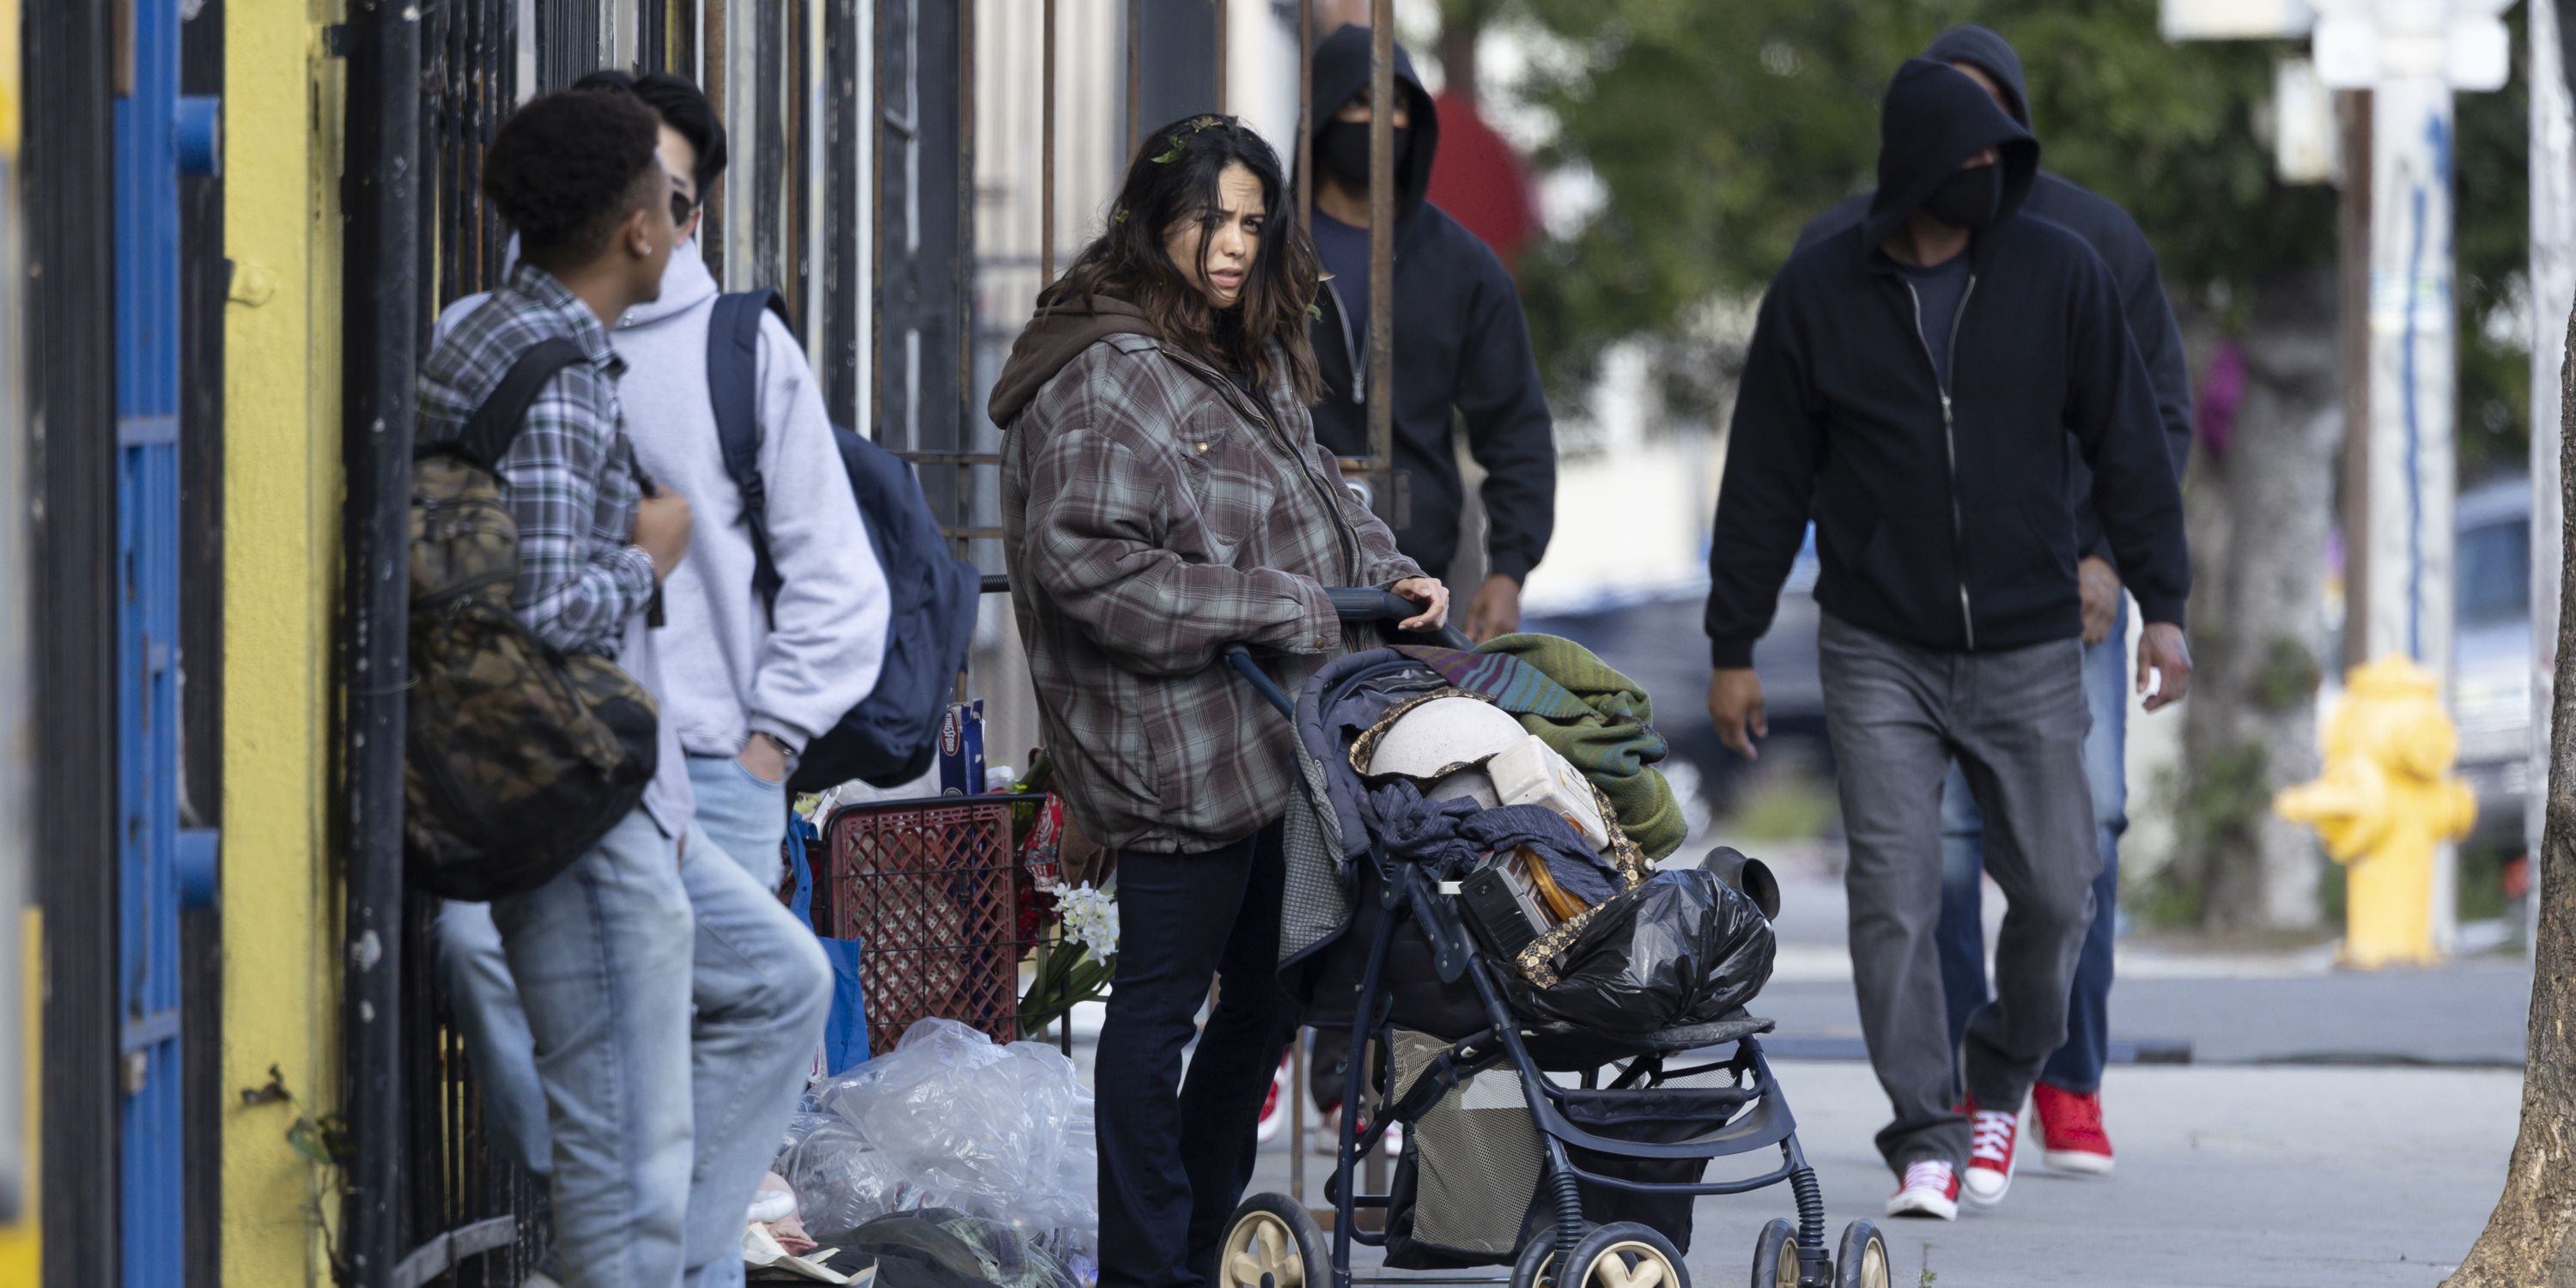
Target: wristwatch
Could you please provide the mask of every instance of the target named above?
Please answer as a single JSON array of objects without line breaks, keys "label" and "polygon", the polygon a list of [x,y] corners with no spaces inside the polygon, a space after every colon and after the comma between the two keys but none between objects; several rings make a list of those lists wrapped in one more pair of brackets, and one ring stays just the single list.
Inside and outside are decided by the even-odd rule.
[{"label": "wristwatch", "polygon": [[764,730],[752,733],[752,738],[768,740],[781,755],[785,768],[782,782],[793,779],[800,764],[800,754],[798,750],[771,732]]}]

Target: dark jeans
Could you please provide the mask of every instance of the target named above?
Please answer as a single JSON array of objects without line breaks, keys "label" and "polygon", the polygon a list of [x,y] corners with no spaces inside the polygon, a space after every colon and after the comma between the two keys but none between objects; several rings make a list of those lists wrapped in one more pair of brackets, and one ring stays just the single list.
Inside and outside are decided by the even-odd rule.
[{"label": "dark jeans", "polygon": [[[2064,1042],[2068,990],[2092,910],[2092,887],[2099,870],[2091,797],[2081,758],[2087,726],[2080,645],[2074,639],[2009,651],[1957,653],[1926,649],[1856,627],[1828,613],[1819,630],[1820,672],[1848,842],[1849,939],[1859,1013],[1869,1055],[1894,1114],[1877,1143],[1894,1171],[1922,1158],[1965,1164],[1971,1135],[1953,1100],[1960,1066],[1979,1106],[2017,1112],[2046,1058]],[[1935,940],[1942,904],[1941,788],[1954,759],[1962,766],[1985,821],[1985,863],[2011,902],[1998,942],[1997,997],[1972,1015],[1961,1060],[1951,1054]]]},{"label": "dark jeans", "polygon": [[[1275,973],[1285,872],[1280,827],[1274,824],[1251,837],[1210,852],[1179,855],[1124,851],[1118,856],[1119,954],[1096,1066],[1102,1288],[1192,1288],[1211,1276],[1226,1227],[1254,1171],[1258,1113],[1298,1018]],[[1183,1053],[1194,1033],[1196,1013],[1219,980],[1220,994],[1183,1083]]]},{"label": "dark jeans", "polygon": [[[2124,599],[2109,639],[2084,647],[2083,682],[2091,724],[2082,756],[2093,801],[2102,871],[2094,886],[2094,913],[2078,961],[2067,1009],[2067,1038],[2042,1067],[2041,1081],[2083,1095],[2098,1091],[2107,1057],[2107,1001],[2113,982],[2118,893],[2118,842],[2126,827],[2125,739],[2129,675],[2126,641],[2127,606]],[[1970,1017],[1989,1000],[1982,925],[1983,823],[1962,771],[1954,764],[1943,792],[1944,888],[1938,943],[1953,1052],[1960,1050]]]}]

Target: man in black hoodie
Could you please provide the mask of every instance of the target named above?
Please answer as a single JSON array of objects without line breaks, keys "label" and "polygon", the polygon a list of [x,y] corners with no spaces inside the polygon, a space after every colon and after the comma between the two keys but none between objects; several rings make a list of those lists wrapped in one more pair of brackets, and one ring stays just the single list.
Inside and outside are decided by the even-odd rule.
[{"label": "man in black hoodie", "polygon": [[[1453,424],[1463,424],[1469,453],[1488,474],[1481,491],[1488,522],[1488,574],[1468,602],[1465,629],[1478,640],[1518,630],[1521,584],[1545,553],[1553,528],[1556,465],[1550,412],[1542,392],[1516,286],[1492,250],[1425,197],[1439,140],[1436,108],[1398,47],[1394,129],[1396,196],[1393,323],[1394,446],[1399,549],[1434,577],[1448,579],[1457,550],[1464,489],[1453,441]],[[1371,37],[1368,29],[1345,24],[1319,45],[1311,62],[1315,168],[1310,229],[1331,279],[1312,330],[1326,395],[1313,412],[1318,440],[1340,457],[1370,454],[1366,397],[1369,302],[1368,193]]]},{"label": "man in black hoodie", "polygon": [[[2092,722],[2085,753],[2103,868],[2094,885],[2095,907],[2069,1000],[2067,1041],[2047,1060],[2033,1094],[2046,1162],[2059,1169],[2099,1174],[2112,1167],[2112,1146],[2102,1126],[2099,1087],[2107,1053],[2107,1001],[2113,978],[2113,937],[2119,882],[2116,846],[2125,829],[2126,603],[2113,552],[2090,502],[2091,478],[2078,462],[2071,480],[2076,507],[2084,629],[2086,694]],[[2164,292],[2157,257],[2137,223],[2116,204],[2044,170],[2034,180],[2022,209],[2081,235],[2112,271],[2133,341],[2144,361],[2177,477],[2187,460],[2191,434],[2189,375],[2179,332]],[[1952,1047],[1961,1047],[1969,1017],[1989,999],[1981,918],[1982,822],[1964,776],[1954,764],[1943,798],[1944,897],[1938,942]],[[2002,36],[1982,26],[1962,25],[1940,35],[1921,56],[1965,71],[2025,128],[2031,124],[2029,97],[2019,56]],[[1848,198],[1812,221],[1801,235],[1800,248],[1865,222],[1869,197]]]},{"label": "man in black hoodie", "polygon": [[[1902,1181],[1890,1214],[1955,1217],[1962,1162],[1971,1199],[2000,1202],[2011,1179],[2018,1115],[2045,1058],[2063,1042],[2069,984],[2100,864],[2082,752],[2086,731],[2075,515],[2067,475],[2079,455],[2094,475],[2092,501],[2145,618],[2138,681],[2160,672],[2150,709],[2180,700],[2190,668],[2180,629],[2190,581],[2178,489],[2158,429],[2147,373],[2128,337],[2111,273],[2076,234],[2043,219],[2016,216],[2037,171],[2038,143],[1962,71],[1916,58],[1898,70],[1883,105],[1879,183],[1864,221],[1794,254],[1764,297],[1739,392],[1710,554],[1711,713],[1724,742],[1749,757],[1765,723],[1751,657],[1811,516],[1818,536],[1821,670],[1849,849],[1850,938],[1864,1037],[1896,1116],[1877,1141]],[[2012,902],[1998,946],[1997,999],[1974,1015],[1965,1038],[1966,1114],[1956,1105],[1934,936],[1941,906],[1940,784],[1956,758],[1984,815],[1987,866]]]}]

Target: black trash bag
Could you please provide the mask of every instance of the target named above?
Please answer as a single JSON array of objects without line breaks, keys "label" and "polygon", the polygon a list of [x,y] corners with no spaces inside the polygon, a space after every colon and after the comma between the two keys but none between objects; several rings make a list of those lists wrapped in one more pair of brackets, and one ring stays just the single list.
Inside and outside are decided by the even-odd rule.
[{"label": "black trash bag", "polygon": [[1563,956],[1566,965],[1557,984],[1539,988],[1515,972],[1503,973],[1512,1009],[1527,1020],[1561,1023],[1600,1033],[1643,1035],[1671,1027],[1716,1022],[1755,997],[1772,972],[1776,947],[1772,927],[1752,901],[1705,869],[1665,870],[1600,907]]}]

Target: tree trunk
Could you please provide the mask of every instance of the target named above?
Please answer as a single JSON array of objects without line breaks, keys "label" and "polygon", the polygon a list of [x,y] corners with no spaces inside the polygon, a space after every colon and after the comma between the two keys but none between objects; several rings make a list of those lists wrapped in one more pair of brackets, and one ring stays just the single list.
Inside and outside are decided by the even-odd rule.
[{"label": "tree trunk", "polygon": [[[2576,1043],[2566,1028],[2576,1017],[2576,832],[2576,769],[2576,643],[2576,559],[2562,565],[2546,818],[2540,854],[2539,913],[2520,1129],[2510,1160],[2505,1188],[2483,1233],[2444,1288],[2576,1288]],[[2562,371],[2561,480],[2576,483],[2576,384],[2576,318],[2571,318]],[[2570,498],[2563,512],[2576,521],[2576,498]],[[2571,530],[2566,548],[2576,551],[2576,530]]]},{"label": "tree trunk", "polygon": [[2317,850],[2308,832],[2272,815],[2273,792],[2313,774],[2316,762],[2315,701],[2325,540],[2332,512],[2333,464],[2342,434],[2334,279],[2323,272],[2268,283],[2258,299],[2250,335],[2241,343],[2247,377],[2245,395],[2224,450],[2202,452],[2193,479],[2194,590],[2189,631],[2196,665],[2192,697],[2185,707],[2183,782],[2177,800],[2175,871],[2206,929],[2233,931],[2310,927],[2318,921]]}]

